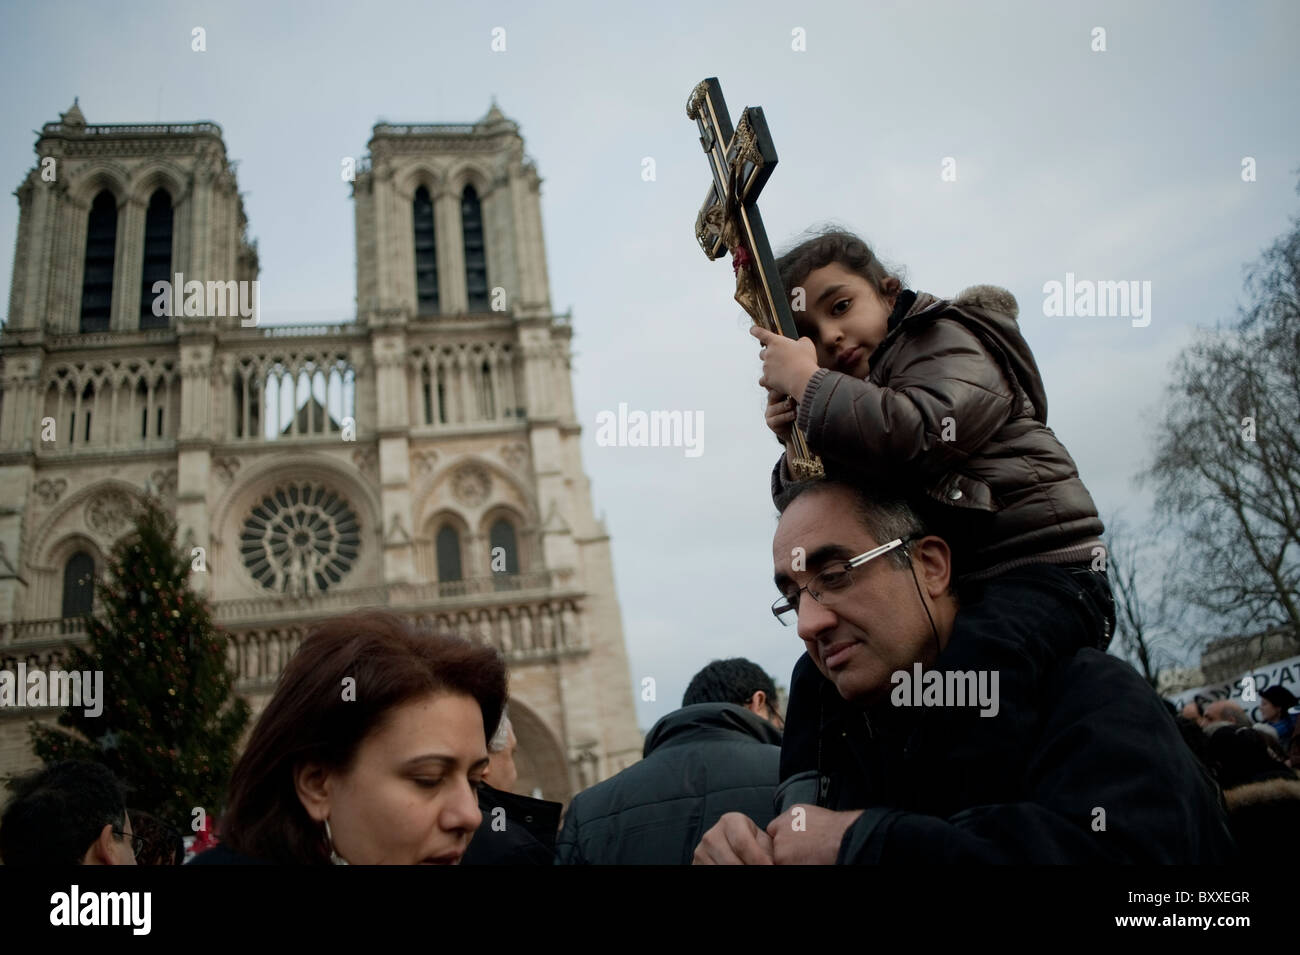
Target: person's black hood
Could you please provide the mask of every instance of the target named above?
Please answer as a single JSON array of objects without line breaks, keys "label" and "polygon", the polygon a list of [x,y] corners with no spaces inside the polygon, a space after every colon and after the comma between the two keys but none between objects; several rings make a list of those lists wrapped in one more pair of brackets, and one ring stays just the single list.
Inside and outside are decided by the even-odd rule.
[{"label": "person's black hood", "polygon": [[764,744],[781,745],[782,734],[771,723],[739,705],[727,703],[702,703],[683,707],[661,718],[647,734],[643,750],[643,758],[649,756],[653,750],[683,742],[693,742],[710,738],[724,738],[739,734]]}]

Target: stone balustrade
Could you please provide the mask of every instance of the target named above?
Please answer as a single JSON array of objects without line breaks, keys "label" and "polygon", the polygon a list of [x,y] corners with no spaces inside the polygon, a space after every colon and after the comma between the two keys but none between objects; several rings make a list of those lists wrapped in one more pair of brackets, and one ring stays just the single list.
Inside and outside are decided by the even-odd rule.
[{"label": "stone balustrade", "polygon": [[10,652],[11,645],[41,645],[65,642],[84,638],[86,632],[84,620],[80,618],[52,618],[48,619],[6,622],[0,623],[0,652]]},{"label": "stone balustrade", "polygon": [[[578,620],[582,595],[553,591],[550,571],[451,582],[358,589],[316,595],[310,598],[273,597],[217,603],[214,619],[230,635],[229,662],[237,676],[236,688],[244,692],[269,690],[315,619],[367,606],[386,606],[425,630],[442,634],[457,634],[497,648],[511,665],[548,660],[589,651]],[[0,623],[0,669],[14,670],[19,662],[26,662],[28,669],[60,667],[70,647],[87,641],[84,618],[51,619]]]},{"label": "stone balustrade", "polygon": [[90,125],[58,122],[44,124],[42,128],[42,136],[63,135],[90,136],[142,136],[146,137],[200,135],[209,135],[222,138],[222,129],[217,123],[208,122],[165,124],[102,124]]},{"label": "stone balustrade", "polygon": [[476,128],[474,124],[397,124],[379,123],[373,127],[373,136],[446,135],[465,135],[472,134]]}]

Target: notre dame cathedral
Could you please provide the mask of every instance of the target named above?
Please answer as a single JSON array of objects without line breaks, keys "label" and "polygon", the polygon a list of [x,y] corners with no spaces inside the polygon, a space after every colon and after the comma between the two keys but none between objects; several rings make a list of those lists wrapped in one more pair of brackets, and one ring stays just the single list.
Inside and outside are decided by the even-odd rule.
[{"label": "notre dame cathedral", "polygon": [[[93,609],[93,585],[142,492],[158,493],[176,515],[180,547],[203,558],[191,579],[231,638],[237,689],[257,712],[313,618],[367,606],[386,606],[433,629],[462,633],[500,648],[511,669],[511,714],[518,740],[519,791],[561,801],[639,759],[641,743],[606,530],[595,517],[582,463],[569,371],[571,325],[551,310],[537,176],[517,128],[495,106],[476,124],[378,125],[352,175],[357,266],[355,321],[334,325],[265,325],[235,302],[258,278],[258,258],[220,128],[216,124],[91,125],[76,104],[36,140],[37,162],[17,189],[20,213],[8,317],[0,341],[0,669],[57,667],[68,647],[84,639],[79,618]],[[26,731],[32,716],[52,721],[57,711],[0,709],[0,776],[36,765]],[[164,309],[157,291],[181,280]]]}]

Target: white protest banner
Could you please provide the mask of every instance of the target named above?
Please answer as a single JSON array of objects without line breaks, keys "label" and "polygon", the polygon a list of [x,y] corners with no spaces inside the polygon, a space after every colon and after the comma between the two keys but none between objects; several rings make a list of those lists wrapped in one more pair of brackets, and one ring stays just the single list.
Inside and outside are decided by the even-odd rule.
[{"label": "white protest banner", "polygon": [[[1258,705],[1260,692],[1270,686],[1281,685],[1300,698],[1300,655],[1243,672],[1233,679],[1222,683],[1184,691],[1168,698],[1179,710],[1189,702],[1195,701],[1204,705],[1217,700],[1232,699],[1239,703],[1253,722],[1263,722]],[[1253,700],[1242,700],[1244,689],[1249,686],[1246,677],[1253,679]]]}]

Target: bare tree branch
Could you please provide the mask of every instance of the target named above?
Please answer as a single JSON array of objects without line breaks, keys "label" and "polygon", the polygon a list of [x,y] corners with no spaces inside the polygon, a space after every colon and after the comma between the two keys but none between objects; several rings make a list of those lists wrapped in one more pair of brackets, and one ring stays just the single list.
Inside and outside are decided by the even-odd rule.
[{"label": "bare tree branch", "polygon": [[[1283,624],[1300,634],[1300,220],[1293,219],[1290,231],[1275,241],[1247,271],[1246,287],[1251,301],[1232,326],[1205,332],[1176,359],[1151,464],[1139,478],[1156,489],[1157,520],[1162,531],[1174,531],[1179,537],[1179,581],[1169,589],[1191,605],[1216,615],[1224,629]],[[1129,620],[1137,640],[1149,622],[1140,618]]]}]

